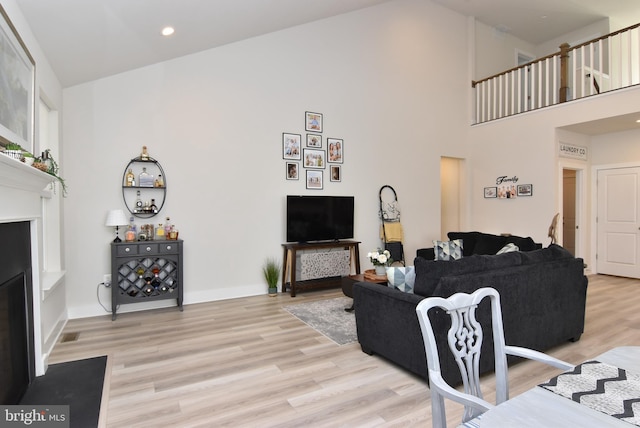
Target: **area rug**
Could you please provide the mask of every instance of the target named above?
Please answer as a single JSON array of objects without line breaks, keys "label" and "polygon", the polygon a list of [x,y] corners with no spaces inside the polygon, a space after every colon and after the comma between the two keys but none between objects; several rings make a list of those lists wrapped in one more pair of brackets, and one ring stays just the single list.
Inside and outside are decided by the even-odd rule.
[{"label": "area rug", "polygon": [[283,308],[294,316],[313,328],[339,345],[343,345],[353,343],[357,341],[355,318],[355,314],[344,310],[352,305],[352,299],[347,297],[340,297],[326,300],[321,300],[286,306]]},{"label": "area rug", "polygon": [[92,358],[50,365],[44,375],[36,378],[29,387],[19,405],[69,405],[69,427],[74,428],[89,428],[98,426],[107,360],[106,356]]}]

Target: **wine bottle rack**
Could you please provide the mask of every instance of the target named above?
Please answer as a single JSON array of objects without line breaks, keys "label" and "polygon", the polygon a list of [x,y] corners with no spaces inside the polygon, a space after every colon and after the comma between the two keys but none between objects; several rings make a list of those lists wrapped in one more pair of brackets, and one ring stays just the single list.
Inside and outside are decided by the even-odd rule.
[{"label": "wine bottle rack", "polygon": [[116,319],[118,306],[123,304],[166,299],[176,299],[178,307],[182,310],[183,297],[182,274],[182,240],[164,240],[158,241],[123,242],[111,244],[112,254],[112,278],[115,279],[112,285],[112,320]]}]

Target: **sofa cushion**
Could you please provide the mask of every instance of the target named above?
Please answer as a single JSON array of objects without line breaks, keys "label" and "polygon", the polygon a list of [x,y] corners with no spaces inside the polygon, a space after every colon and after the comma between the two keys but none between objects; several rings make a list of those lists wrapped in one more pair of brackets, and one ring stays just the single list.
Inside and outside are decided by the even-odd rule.
[{"label": "sofa cushion", "polygon": [[451,240],[462,239],[463,241],[463,256],[466,257],[471,255],[475,253],[474,251],[476,243],[478,238],[482,233],[475,231],[471,232],[451,232],[447,233],[447,237]]},{"label": "sofa cushion", "polygon": [[475,246],[474,250],[474,254],[496,254],[507,242],[505,236],[485,234],[482,234],[478,239]]},{"label": "sofa cushion", "polygon": [[457,260],[463,257],[463,239],[457,239],[450,241],[443,241],[433,240],[434,249],[435,255],[434,259],[442,261]]},{"label": "sofa cushion", "polygon": [[507,236],[505,240],[506,243],[512,243],[518,246],[520,251],[532,251],[538,249],[538,244],[536,244],[534,240],[530,237],[525,238],[517,236]]},{"label": "sofa cushion", "polygon": [[549,247],[536,250],[532,251],[522,252],[521,255],[522,260],[522,264],[529,264],[536,263],[558,259],[569,258],[573,258],[570,252],[560,246],[552,243]]},{"label": "sofa cushion", "polygon": [[427,260],[421,257],[417,257],[414,263],[416,275],[414,289],[414,293],[427,297],[432,295],[442,277],[459,275],[513,266],[521,264],[520,252],[511,252],[499,255],[472,255],[458,260],[448,261],[439,261]]},{"label": "sofa cushion", "polygon": [[519,247],[516,245],[512,243],[507,243],[506,245],[499,250],[496,254],[502,254],[510,252],[514,252],[519,251]]},{"label": "sofa cushion", "polygon": [[389,267],[386,269],[388,284],[388,286],[399,290],[404,292],[413,293],[416,275],[414,266],[408,266],[404,267]]}]

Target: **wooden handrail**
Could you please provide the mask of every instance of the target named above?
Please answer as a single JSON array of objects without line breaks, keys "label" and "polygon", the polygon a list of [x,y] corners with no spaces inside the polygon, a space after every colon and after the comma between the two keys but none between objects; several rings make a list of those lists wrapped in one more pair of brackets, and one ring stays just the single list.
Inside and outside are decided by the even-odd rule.
[{"label": "wooden handrail", "polygon": [[[613,32],[603,36],[598,37],[580,44],[572,47],[566,43],[560,44],[560,52],[553,53],[521,65],[476,81],[472,79],[472,87],[475,88],[477,84],[485,82],[520,69],[523,69],[536,63],[541,62],[559,55],[562,56],[565,52],[568,58],[568,52],[591,44],[601,40],[604,40],[617,35],[634,29],[640,27],[640,23],[638,23]],[[564,86],[561,83],[561,91]]]}]

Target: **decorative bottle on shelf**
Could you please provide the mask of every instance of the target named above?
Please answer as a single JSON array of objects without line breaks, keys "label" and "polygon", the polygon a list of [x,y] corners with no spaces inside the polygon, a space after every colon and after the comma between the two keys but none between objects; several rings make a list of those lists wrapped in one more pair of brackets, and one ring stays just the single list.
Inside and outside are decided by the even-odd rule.
[{"label": "decorative bottle on shelf", "polygon": [[136,200],[135,204],[134,213],[141,213],[143,208],[143,204],[141,198],[140,192],[139,189],[136,193]]},{"label": "decorative bottle on shelf", "polygon": [[154,179],[153,175],[148,173],[145,166],[142,171],[139,175],[139,186],[142,187],[154,187]]},{"label": "decorative bottle on shelf", "polygon": [[165,239],[165,233],[163,224],[158,224],[158,226],[156,229],[156,239],[161,240],[161,239]]},{"label": "decorative bottle on shelf", "polygon": [[157,187],[164,187],[164,180],[161,174],[159,174],[156,181],[157,183]]},{"label": "decorative bottle on shelf", "polygon": [[142,146],[142,151],[140,157],[141,160],[149,160],[149,155],[147,150],[147,146],[145,145],[146,146]]},{"label": "decorative bottle on shelf", "polygon": [[164,228],[165,228],[164,233],[165,231],[165,238],[168,239],[169,239],[169,235],[171,227],[170,221],[170,217],[167,216],[166,218],[166,222]]},{"label": "decorative bottle on shelf", "polygon": [[157,213],[158,211],[157,205],[155,203],[155,199],[151,199],[151,203],[150,206],[149,211],[153,213]]},{"label": "decorative bottle on shelf", "polygon": [[131,168],[130,167],[126,175],[126,186],[131,187],[135,186],[135,176],[133,173]]}]

